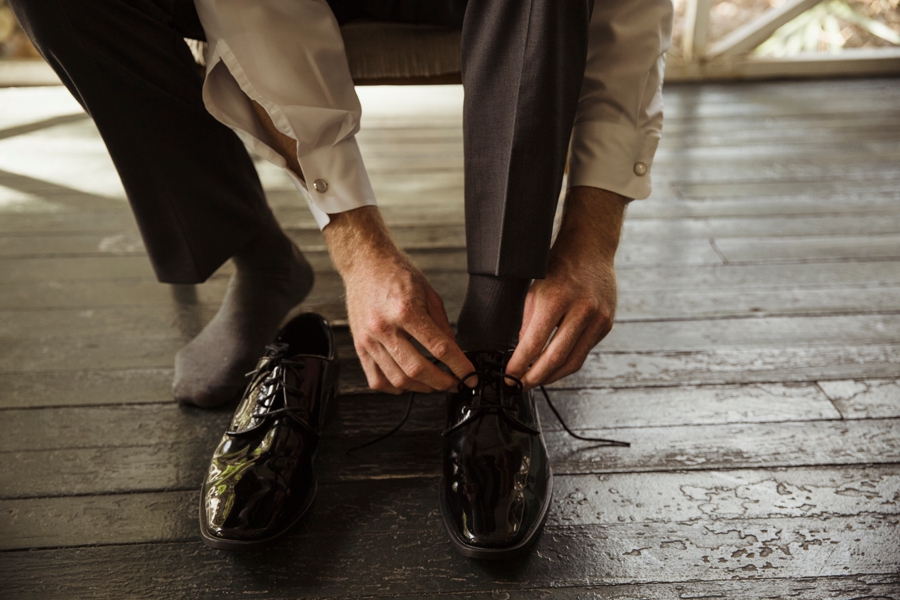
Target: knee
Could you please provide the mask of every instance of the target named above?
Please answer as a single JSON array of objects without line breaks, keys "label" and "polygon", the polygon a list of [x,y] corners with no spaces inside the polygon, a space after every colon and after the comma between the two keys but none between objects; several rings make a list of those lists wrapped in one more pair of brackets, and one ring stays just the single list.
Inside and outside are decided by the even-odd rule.
[{"label": "knee", "polygon": [[84,50],[82,39],[87,38],[97,41],[103,39],[112,40],[118,38],[127,37],[122,28],[110,26],[116,15],[126,3],[120,2],[110,2],[106,0],[9,0],[10,5],[23,29],[37,49],[50,61]]},{"label": "knee", "polygon": [[65,29],[61,26],[62,20],[58,12],[61,8],[46,0],[10,0],[9,4],[23,29],[35,46],[45,57],[49,54],[53,54],[53,42],[62,39]]}]

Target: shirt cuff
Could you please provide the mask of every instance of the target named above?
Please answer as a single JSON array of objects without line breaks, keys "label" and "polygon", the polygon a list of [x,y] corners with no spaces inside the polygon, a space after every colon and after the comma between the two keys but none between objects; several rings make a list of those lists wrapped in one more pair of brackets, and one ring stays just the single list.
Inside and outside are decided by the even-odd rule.
[{"label": "shirt cuff", "polygon": [[288,170],[292,180],[305,199],[320,229],[324,228],[330,221],[329,214],[344,212],[365,206],[378,204],[363,162],[355,137],[350,137],[332,146],[318,149],[298,159],[305,179],[305,183]]},{"label": "shirt cuff", "polygon": [[630,126],[602,121],[590,121],[575,125],[570,147],[568,187],[587,186],[611,191],[631,199],[643,199],[649,196],[652,190],[650,169],[660,139],[645,136]]}]

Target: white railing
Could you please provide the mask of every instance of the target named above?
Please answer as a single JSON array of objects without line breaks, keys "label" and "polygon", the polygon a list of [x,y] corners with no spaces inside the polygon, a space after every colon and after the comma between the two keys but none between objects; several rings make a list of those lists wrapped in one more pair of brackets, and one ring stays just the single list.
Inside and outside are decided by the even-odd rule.
[{"label": "white railing", "polygon": [[709,43],[710,12],[715,0],[686,0],[686,13],[679,55],[671,51],[668,57],[666,77],[667,81],[721,79],[749,79],[783,77],[815,77],[849,75],[867,75],[900,74],[900,46],[900,34],[880,23],[856,14],[845,4],[837,0],[828,0],[827,8],[841,18],[860,26],[894,45],[890,47],[841,49],[837,52],[801,52],[786,56],[761,56],[752,52],[769,40],[777,30],[826,0],[787,0],[779,6],[738,27],[717,41]]}]

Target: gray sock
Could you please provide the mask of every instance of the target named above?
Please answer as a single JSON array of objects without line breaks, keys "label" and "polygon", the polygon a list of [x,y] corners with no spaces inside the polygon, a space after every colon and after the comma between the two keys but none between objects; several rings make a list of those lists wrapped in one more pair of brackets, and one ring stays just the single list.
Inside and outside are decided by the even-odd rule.
[{"label": "gray sock", "polygon": [[464,351],[494,350],[503,351],[515,348],[518,342],[518,336],[521,325],[525,299],[531,284],[531,279],[505,278],[483,275],[470,275],[465,299],[457,322],[457,341]]},{"label": "gray sock", "polygon": [[176,401],[210,408],[237,399],[247,385],[245,374],[254,369],[267,344],[272,342],[282,321],[289,311],[302,301],[311,289],[314,278],[312,269],[295,245],[279,230],[262,234],[233,258],[237,270],[229,282],[221,308],[199,335],[176,354],[173,390]]}]

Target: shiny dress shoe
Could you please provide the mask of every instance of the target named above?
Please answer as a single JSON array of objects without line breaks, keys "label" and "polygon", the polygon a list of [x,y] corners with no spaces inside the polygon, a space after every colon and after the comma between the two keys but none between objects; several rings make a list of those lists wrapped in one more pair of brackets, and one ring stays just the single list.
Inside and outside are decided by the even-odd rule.
[{"label": "shiny dress shoe", "polygon": [[307,313],[296,317],[285,326],[260,360],[229,427],[215,451],[201,492],[200,507],[201,536],[206,544],[220,549],[245,549],[265,544],[283,535],[309,511],[316,493],[316,483],[313,464],[327,407],[337,394],[338,367],[331,330],[326,320],[317,314]]},{"label": "shiny dress shoe", "polygon": [[[441,509],[444,524],[454,547],[465,556],[482,559],[506,559],[524,551],[535,541],[546,519],[552,496],[552,475],[532,392],[523,392],[520,381],[503,373],[511,352],[474,352],[466,354],[476,369],[449,397],[447,428],[444,433]],[[477,375],[478,382],[475,388],[465,386]]]}]

